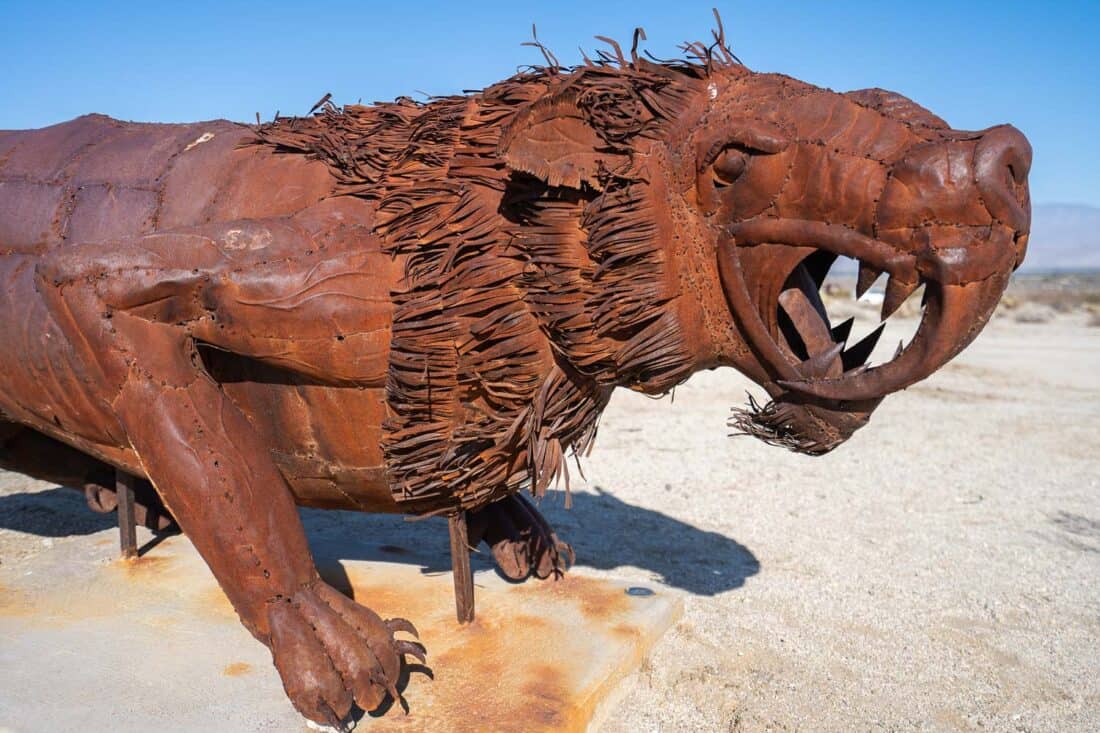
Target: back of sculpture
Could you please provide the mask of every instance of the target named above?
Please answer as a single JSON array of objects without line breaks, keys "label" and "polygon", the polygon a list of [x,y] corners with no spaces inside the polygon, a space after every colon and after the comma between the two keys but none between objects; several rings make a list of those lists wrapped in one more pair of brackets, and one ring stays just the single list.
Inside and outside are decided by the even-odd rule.
[{"label": "back of sculpture", "polygon": [[[223,308],[221,322],[193,332],[206,370],[244,412],[257,416],[255,423],[302,504],[379,511],[394,511],[382,465],[380,425],[384,417],[384,383],[391,315],[388,294],[400,276],[400,261],[382,254],[379,241],[368,233],[373,207],[355,198],[329,199],[336,182],[323,164],[305,157],[244,145],[254,139],[249,127],[224,121],[177,125],[125,123],[96,114],[40,130],[1,133],[0,150],[0,341],[9,346],[0,362],[0,425],[34,450],[15,450],[12,436],[0,454],[0,465],[70,485],[95,487],[97,497],[110,488],[111,463],[144,475],[112,411],[111,390],[94,384],[95,363],[58,326],[63,314],[46,306],[42,277],[72,250],[76,259],[107,256],[95,277],[149,267],[144,261],[157,246],[177,254],[188,271],[211,263],[211,243],[230,264],[222,288],[235,291],[224,298],[236,304],[236,321],[286,322],[287,302],[272,305],[266,317],[259,302],[291,295],[321,261],[355,267],[356,288],[364,295],[375,292],[373,309],[357,304],[358,315],[380,328],[377,339],[342,335],[330,351],[339,364],[327,371],[332,380],[353,372],[360,386],[349,389],[296,373],[294,369],[214,347],[234,313]],[[313,286],[311,299],[293,308],[302,320],[328,320],[341,306],[339,285],[320,292]],[[308,235],[329,220],[357,223],[342,234]],[[299,345],[309,341],[309,326],[292,332]],[[285,349],[269,327],[270,350]],[[272,262],[282,262],[282,277],[271,280]],[[186,306],[176,307],[174,320],[187,320]],[[258,223],[287,222],[282,229]]]},{"label": "back of sculpture", "polygon": [[101,115],[89,115],[41,130],[5,132],[0,140],[0,253],[39,253],[66,244],[103,241],[218,221],[288,215],[297,212],[330,194],[334,184],[322,165],[298,156],[263,155],[260,151],[237,152],[238,145],[252,136],[248,128],[225,120],[177,125],[120,122]]}]

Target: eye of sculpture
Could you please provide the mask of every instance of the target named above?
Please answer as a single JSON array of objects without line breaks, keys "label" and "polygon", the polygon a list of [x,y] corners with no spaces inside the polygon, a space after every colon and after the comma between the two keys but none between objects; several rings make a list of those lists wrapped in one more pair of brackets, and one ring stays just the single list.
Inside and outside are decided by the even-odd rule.
[{"label": "eye of sculpture", "polygon": [[721,151],[711,166],[715,184],[720,188],[733,183],[742,176],[748,166],[748,154],[731,146]]}]

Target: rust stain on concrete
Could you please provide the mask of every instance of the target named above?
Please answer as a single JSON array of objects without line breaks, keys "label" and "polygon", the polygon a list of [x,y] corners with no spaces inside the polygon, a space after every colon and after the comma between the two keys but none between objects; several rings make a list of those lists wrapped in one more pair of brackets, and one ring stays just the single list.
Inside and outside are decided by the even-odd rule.
[{"label": "rust stain on concrete", "polygon": [[639,630],[637,627],[622,623],[619,623],[610,628],[611,633],[623,638],[635,638],[639,636]]},{"label": "rust stain on concrete", "polygon": [[644,613],[652,599],[638,600],[626,596],[623,585],[573,574],[557,582],[530,582],[521,586],[506,584],[490,573],[477,574],[477,616],[475,622],[461,627],[454,618],[453,588],[450,573],[411,576],[415,569],[401,565],[346,563],[342,570],[355,596],[385,616],[398,613],[416,622],[429,654],[428,663],[435,680],[413,671],[403,692],[412,709],[408,716],[387,716],[371,721],[371,731],[432,731],[487,730],[522,733],[586,731],[599,705],[626,675],[634,670],[651,645],[679,613],[676,600],[659,601],[663,614]]},{"label": "rust stain on concrete", "polygon": [[211,583],[210,587],[195,595],[193,605],[197,611],[219,619],[238,619],[236,612],[229,600],[218,585]]},{"label": "rust stain on concrete", "polygon": [[252,669],[251,665],[243,662],[235,662],[226,666],[223,670],[223,675],[234,677],[241,676],[250,673]]},{"label": "rust stain on concrete", "polygon": [[[428,670],[411,663],[402,692],[410,707],[409,716],[391,714],[370,721],[371,732],[440,733],[475,730],[533,733],[585,731],[610,692],[635,669],[652,644],[677,617],[680,603],[674,598],[631,598],[622,584],[572,574],[559,581],[531,581],[521,586],[507,583],[488,570],[476,574],[478,620],[462,627],[455,619],[452,574],[428,573],[416,564],[335,560],[321,564],[326,580],[385,617],[401,616],[413,620],[428,651]],[[0,589],[0,619],[21,629],[61,628],[78,622],[118,626],[132,645],[158,644],[167,636],[190,639],[210,627],[236,626],[235,611],[189,542],[164,543],[154,554],[132,561],[90,559],[84,571],[42,587],[37,575],[5,580]],[[270,671],[242,662],[254,642],[242,638],[240,646],[217,651],[227,656],[215,661],[221,677],[239,679],[233,690],[249,689],[259,678],[278,686]]]},{"label": "rust stain on concrete", "polygon": [[449,573],[432,576],[421,576],[414,583],[409,572],[420,572],[406,565],[373,564],[368,568],[360,565],[348,563],[344,569],[349,587],[343,590],[357,601],[370,607],[383,616],[399,616],[413,620],[427,617],[445,610],[453,616],[453,588]]},{"label": "rust stain on concrete", "polygon": [[19,590],[6,585],[0,584],[0,616],[9,617],[20,617],[32,615],[36,610],[36,606],[27,594]]},{"label": "rust stain on concrete", "polygon": [[147,556],[129,559],[121,558],[115,561],[113,565],[124,570],[129,578],[146,578],[149,574],[167,572],[172,564],[171,556],[147,555]]},{"label": "rust stain on concrete", "polygon": [[590,619],[596,621],[605,620],[620,616],[630,608],[630,599],[620,590],[616,593],[609,593],[607,583],[596,579],[573,575],[567,575],[559,580],[540,583],[531,583],[516,587],[520,594],[549,595],[556,598],[579,604],[581,612]]}]

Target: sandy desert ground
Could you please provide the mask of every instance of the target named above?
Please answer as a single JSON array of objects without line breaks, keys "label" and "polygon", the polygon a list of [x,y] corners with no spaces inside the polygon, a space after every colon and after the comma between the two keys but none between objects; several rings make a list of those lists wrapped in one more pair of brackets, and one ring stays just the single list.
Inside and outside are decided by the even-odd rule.
[{"label": "sandy desert ground", "polygon": [[[701,374],[660,402],[626,392],[616,395],[605,414],[593,456],[584,463],[586,481],[574,481],[574,509],[566,511],[558,494],[542,503],[560,533],[574,544],[583,572],[664,584],[685,594],[685,616],[657,647],[601,728],[606,733],[649,731],[991,730],[996,731],[1086,731],[1100,728],[1100,330],[1086,311],[1032,318],[1003,311],[963,355],[929,380],[885,401],[868,427],[828,457],[807,458],[727,433],[726,418],[752,385],[731,371]],[[25,496],[48,487],[8,474],[0,476],[0,563],[19,563],[57,543],[79,541],[81,520],[66,516],[63,531],[44,533],[51,512]],[[88,513],[89,527],[102,529],[104,518]],[[863,313],[857,330],[869,331],[870,317]],[[894,348],[888,331],[881,350]],[[913,329],[903,319],[889,328]]]}]

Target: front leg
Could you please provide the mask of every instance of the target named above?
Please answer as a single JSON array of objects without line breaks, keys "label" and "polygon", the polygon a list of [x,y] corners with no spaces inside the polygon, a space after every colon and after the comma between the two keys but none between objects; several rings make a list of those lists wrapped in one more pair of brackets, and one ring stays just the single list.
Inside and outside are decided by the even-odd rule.
[{"label": "front leg", "polygon": [[[269,646],[288,695],[301,714],[317,722],[336,725],[348,715],[353,699],[364,711],[376,708],[388,692],[396,698],[401,652],[423,655],[420,646],[394,640],[395,629],[414,630],[403,620],[384,622],[376,613],[351,601],[323,582],[316,570],[292,494],[250,424],[212,380],[196,369],[185,379],[163,381],[135,366],[114,403],[117,415],[154,486],[211,569],[247,627]],[[153,342],[158,349],[182,347]]]},{"label": "front leg", "polygon": [[109,396],[109,405],[151,483],[212,571],[247,628],[270,648],[285,689],[296,708],[309,720],[338,727],[355,702],[366,711],[377,707],[388,692],[396,697],[402,653],[424,656],[418,643],[394,640],[395,630],[416,631],[406,620],[383,621],[378,615],[346,598],[322,581],[314,564],[292,494],[262,441],[244,416],[202,368],[190,336],[181,328],[109,309],[91,288],[51,289],[48,281],[43,283],[46,298],[72,329],[66,336],[85,340],[87,359],[95,359],[97,388]]}]

